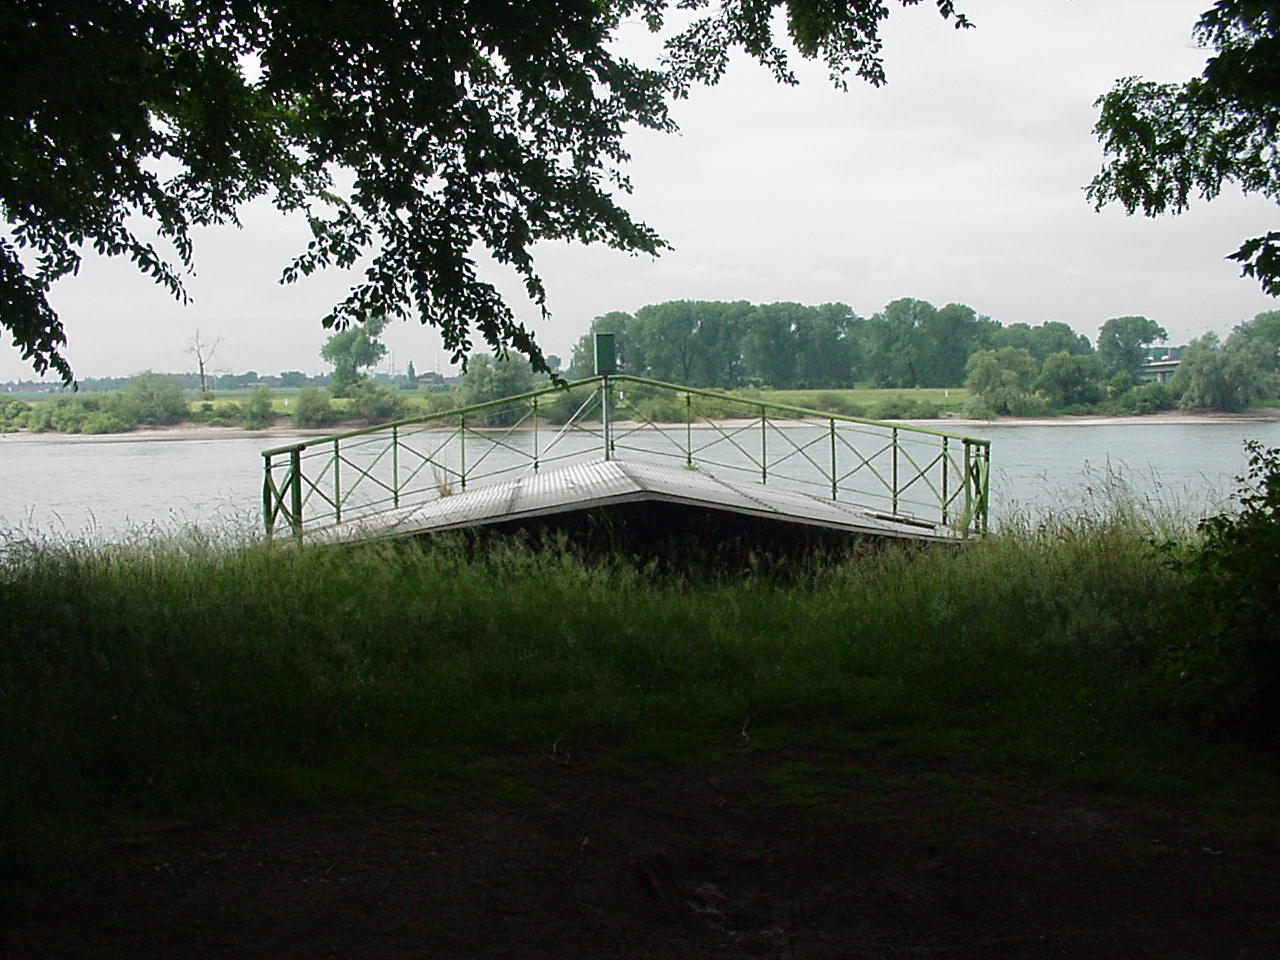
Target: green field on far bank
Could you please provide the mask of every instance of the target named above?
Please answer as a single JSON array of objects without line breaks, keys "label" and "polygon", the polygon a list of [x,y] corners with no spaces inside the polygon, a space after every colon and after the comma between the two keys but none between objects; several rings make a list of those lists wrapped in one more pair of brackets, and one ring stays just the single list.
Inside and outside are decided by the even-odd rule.
[{"label": "green field on far bank", "polygon": [[957,415],[964,412],[970,393],[962,387],[940,388],[879,388],[863,387],[847,389],[765,390],[760,392],[761,398],[772,402],[828,412],[844,413],[848,415],[890,419],[922,417],[930,418],[942,415]]},{"label": "green field on far bank", "polygon": [[[112,392],[62,392],[23,396],[0,395],[0,432],[118,433],[140,428],[184,424],[257,429],[279,427],[344,429],[430,415],[500,399],[548,385],[546,381],[523,381],[509,389],[500,378],[488,381],[487,392],[463,384],[450,388],[358,379],[347,396],[335,397],[326,387],[247,387],[203,393],[182,390],[170,379],[145,373]],[[954,418],[991,419],[997,415],[985,398],[964,387],[899,388],[858,388],[776,390],[753,388],[711,391],[747,404],[759,401],[835,415],[888,421]],[[697,393],[691,410],[686,408],[680,394],[632,385],[628,388],[629,416],[659,422],[683,422],[690,411],[698,419],[732,418],[750,412],[750,407],[734,407]],[[1051,407],[1042,399],[1019,414],[1038,418],[1071,415],[1142,415],[1173,408],[1162,384],[1146,383],[1098,404]],[[561,424],[579,404],[548,397],[540,409],[539,417]],[[1160,403],[1147,401],[1162,390]],[[1259,401],[1260,406],[1272,406],[1280,401]]]},{"label": "green field on far bank", "polygon": [[[260,428],[273,425],[329,426],[425,416],[465,406],[471,398],[459,390],[389,388],[375,383],[352,396],[336,397],[323,388],[243,388],[203,393],[171,391],[166,400],[148,396],[141,404],[125,402],[121,392],[76,394],[68,392],[0,398],[0,430],[75,433],[112,433],[140,427],[183,424]],[[758,400],[825,413],[874,419],[928,419],[958,415],[964,412],[969,395],[963,388],[857,389],[712,391],[745,400]],[[645,415],[659,421],[684,418],[683,406],[657,403],[641,408]],[[714,410],[694,410],[696,415],[714,415]],[[324,408],[316,414],[316,401]]]}]

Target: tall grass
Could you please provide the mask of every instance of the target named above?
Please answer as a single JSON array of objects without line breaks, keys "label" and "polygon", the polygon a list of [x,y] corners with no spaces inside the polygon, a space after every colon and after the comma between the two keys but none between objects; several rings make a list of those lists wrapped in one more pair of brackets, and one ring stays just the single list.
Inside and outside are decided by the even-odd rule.
[{"label": "tall grass", "polygon": [[1137,696],[1161,626],[1176,618],[1181,576],[1154,557],[1142,525],[1130,519],[1024,524],[963,548],[876,547],[777,577],[767,567],[733,577],[646,567],[622,557],[581,557],[564,544],[536,550],[513,542],[473,547],[462,541],[299,549],[183,537],[106,546],[11,541],[0,550],[0,817],[11,837],[42,823],[172,809],[208,801],[333,789],[389,791],[420,788],[450,758],[548,749],[556,741],[621,753],[713,749],[718,745],[834,736],[974,755],[993,763],[1032,763],[1061,776],[1108,776],[1169,763]]}]

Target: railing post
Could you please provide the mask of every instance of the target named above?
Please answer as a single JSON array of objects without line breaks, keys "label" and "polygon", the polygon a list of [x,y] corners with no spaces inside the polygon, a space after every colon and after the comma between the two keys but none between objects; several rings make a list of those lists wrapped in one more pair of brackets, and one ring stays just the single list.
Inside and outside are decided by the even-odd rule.
[{"label": "railing post", "polygon": [[989,508],[990,451],[990,444],[984,444],[979,459],[979,478],[978,507],[977,511],[979,532],[984,535],[988,532]]},{"label": "railing post", "polygon": [[760,408],[761,424],[761,470],[762,484],[767,483],[767,426],[766,413],[763,404]]},{"label": "railing post", "polygon": [[899,452],[898,429],[899,428],[892,428],[892,489],[891,493],[892,501],[892,506],[891,513],[897,516],[898,510],[898,502],[899,490],[898,486],[899,474]]},{"label": "railing post", "polygon": [[398,507],[399,503],[398,462],[398,426],[392,425],[392,457],[393,479],[392,489],[393,495],[393,506]]},{"label": "railing post", "polygon": [[606,374],[602,376],[601,389],[602,429],[604,444],[604,461],[610,461],[612,452],[609,399],[610,391],[610,377]]},{"label": "railing post", "polygon": [[460,431],[459,435],[460,447],[460,489],[466,490],[466,471],[465,448],[466,424],[465,414],[460,414]]},{"label": "railing post", "polygon": [[336,438],[333,442],[333,478],[335,523],[341,523],[341,505],[342,501],[341,497],[340,478],[340,449],[339,442]]},{"label": "railing post", "polygon": [[290,519],[295,538],[301,541],[303,532],[303,513],[301,450],[296,447],[290,451],[291,487],[291,503],[292,511]]},{"label": "railing post", "polygon": [[692,395],[686,391],[685,395],[686,405],[686,467],[691,468],[693,464],[692,459],[691,423],[692,419]]},{"label": "railing post", "polygon": [[967,538],[974,523],[973,508],[974,504],[973,489],[974,485],[973,466],[970,441],[966,439],[962,441],[964,450],[963,469],[965,502],[964,503],[964,527],[963,534]]},{"label": "railing post", "polygon": [[265,532],[268,540],[272,539],[274,524],[272,473],[272,458],[270,454],[264,454],[263,504]]},{"label": "railing post", "polygon": [[533,404],[533,469],[536,474],[539,468],[538,407],[538,398],[534,397],[532,402]]},{"label": "railing post", "polygon": [[941,523],[946,526],[948,520],[948,475],[949,441],[945,436],[941,439],[942,449],[941,502]]},{"label": "railing post", "polygon": [[830,427],[830,446],[831,468],[831,493],[833,501],[838,499],[837,492],[837,474],[836,451],[835,421],[832,417],[829,421]]}]

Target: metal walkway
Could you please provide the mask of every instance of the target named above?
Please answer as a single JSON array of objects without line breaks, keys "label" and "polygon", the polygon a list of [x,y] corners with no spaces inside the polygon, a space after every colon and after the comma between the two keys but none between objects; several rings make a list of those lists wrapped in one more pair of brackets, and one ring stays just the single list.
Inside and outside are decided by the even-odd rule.
[{"label": "metal walkway", "polygon": [[950,542],[960,535],[952,528],[875,513],[855,505],[816,497],[811,494],[755,484],[722,480],[703,472],[661,464],[617,460],[601,461],[557,468],[439,498],[417,506],[398,508],[327,530],[329,539],[356,540],[414,536],[441,531],[511,524],[525,524],[534,519],[549,519],[580,511],[603,510],[638,503],[682,506],[853,535]]},{"label": "metal walkway", "polygon": [[267,534],[274,535],[281,526],[298,539],[342,540],[409,535],[640,502],[663,503],[865,536],[951,541],[987,532],[990,441],[903,423],[883,422],[796,408],[742,396],[675,386],[624,375],[603,375],[510,398],[264,450],[263,508]]}]

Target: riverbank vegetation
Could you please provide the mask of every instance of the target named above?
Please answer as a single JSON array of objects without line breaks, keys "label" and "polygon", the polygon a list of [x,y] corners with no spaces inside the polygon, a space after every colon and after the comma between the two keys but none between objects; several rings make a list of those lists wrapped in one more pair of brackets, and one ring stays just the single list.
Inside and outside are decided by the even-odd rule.
[{"label": "riverbank vegetation", "polygon": [[[1273,692],[1276,626],[1276,562],[1262,553],[1276,529],[1277,453],[1255,451],[1255,491],[1243,513],[1196,534],[1120,505],[1107,514],[1013,524],[1004,534],[956,549],[880,546],[776,569],[763,562],[744,572],[649,567],[622,555],[583,557],[568,544],[433,542],[318,549],[222,542],[195,534],[105,547],[8,540],[0,555],[0,738],[6,775],[0,783],[0,821],[6,844],[141,816],[318,796],[376,799],[429,795],[441,777],[477,759],[536,753],[689,762],[730,749],[772,750],[817,741],[845,749],[883,748],[1109,791],[1224,796],[1274,778],[1274,767],[1247,759],[1257,740],[1249,719]],[[1265,572],[1252,622],[1212,618],[1232,605],[1231,564],[1251,556]]]},{"label": "riverbank vegetation", "polygon": [[[1167,335],[1156,322],[1141,316],[1114,317],[1102,325],[1096,345],[1061,322],[1001,324],[960,303],[937,308],[921,299],[901,298],[867,319],[844,306],[676,301],[600,316],[577,344],[565,370],[558,357],[547,357],[550,369],[572,381],[593,374],[593,334],[614,333],[619,350],[619,372],[675,384],[706,388],[833,413],[877,419],[931,419],[943,416],[1143,415],[1169,409],[1237,411],[1280,397],[1280,310],[1240,323],[1224,343],[1211,332],[1185,346],[1166,348],[1170,363],[1155,383],[1147,361]],[[84,391],[47,396],[0,397],[0,431],[116,432],[186,420],[212,425],[262,428],[282,418],[301,428],[374,423],[482,403],[528,392],[550,384],[521,358],[472,357],[465,374],[450,381],[436,373],[416,374],[411,362],[403,376],[370,372],[387,350],[378,339],[386,321],[377,319],[330,336],[321,353],[335,367],[332,376],[311,377],[294,370],[279,375],[163,376],[147,373],[128,379],[86,381]],[[682,420],[687,411],[655,400],[639,412],[650,420]],[[572,412],[547,403],[541,414],[562,423]]]},{"label": "riverbank vegetation", "polygon": [[[285,424],[299,429],[357,427],[408,417],[430,415],[471,404],[491,401],[549,386],[545,378],[536,378],[525,364],[478,356],[456,387],[403,389],[371,379],[357,379],[345,397],[336,397],[325,387],[271,389],[261,385],[225,396],[192,399],[179,388],[177,380],[148,373],[130,380],[119,393],[58,394],[28,400],[0,395],[0,433],[20,431],[83,434],[113,433],[185,423],[203,426],[257,429]],[[877,419],[925,419],[963,415],[968,395],[966,389],[871,389],[774,391],[745,388],[727,392],[735,398],[773,402],[828,413]],[[634,386],[630,391],[635,415],[658,422],[683,421],[689,411],[668,392]],[[134,383],[163,384],[167,404],[141,413],[122,399],[135,391]],[[568,394],[541,404],[539,418],[563,424],[575,411],[583,398]],[[712,418],[741,415],[742,409],[699,396],[691,411],[698,418]],[[499,413],[489,417],[495,423],[504,419]]]},{"label": "riverbank vegetation", "polygon": [[[1102,324],[1095,344],[1062,322],[1000,324],[964,304],[952,303],[940,308],[920,299],[900,298],[866,319],[843,304],[808,305],[677,301],[643,307],[633,314],[614,312],[599,317],[576,345],[567,371],[571,379],[592,372],[592,334],[614,333],[621,351],[620,371],[667,382],[724,389],[839,390],[859,385],[901,389],[966,387],[972,397],[964,412],[980,419],[1002,414],[1041,416],[1066,413],[1139,414],[1174,408],[1237,411],[1280,393],[1280,311],[1267,312],[1239,324],[1224,344],[1211,332],[1183,347],[1157,348],[1168,336],[1157,322],[1142,316],[1113,317]],[[1176,360],[1177,372],[1166,382],[1152,383],[1145,363],[1154,354]]]}]

